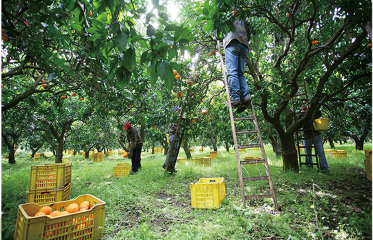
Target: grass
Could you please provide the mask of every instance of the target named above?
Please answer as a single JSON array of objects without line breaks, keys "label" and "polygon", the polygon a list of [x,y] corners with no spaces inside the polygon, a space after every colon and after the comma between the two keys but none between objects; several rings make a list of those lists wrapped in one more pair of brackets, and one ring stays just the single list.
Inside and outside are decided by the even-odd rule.
[{"label": "grass", "polygon": [[[109,157],[104,157],[104,162],[92,163],[92,159],[84,159],[80,156],[66,155],[73,164],[71,186],[71,199],[86,194],[90,194],[106,202],[105,226],[103,239],[282,239],[372,239],[372,183],[366,177],[364,161],[365,156],[363,151],[356,151],[352,144],[336,145],[336,149],[346,149],[348,158],[338,159],[328,155],[327,158],[331,174],[323,174],[314,169],[301,168],[300,173],[283,173],[282,160],[275,157],[269,146],[265,146],[273,182],[280,211],[274,211],[271,199],[248,201],[246,209],[242,207],[237,168],[233,151],[228,153],[222,147],[218,152],[218,159],[212,160],[211,166],[199,166],[189,162],[175,165],[178,171],[175,175],[164,175],[163,164],[166,155],[157,153],[153,155],[147,152],[142,153],[142,169],[135,175],[124,178],[113,178],[113,168],[118,163],[131,161],[115,154]],[[27,202],[30,173],[30,166],[55,162],[53,157],[35,163],[24,153],[19,153],[16,158],[17,164],[9,165],[6,160],[2,159],[2,239],[13,239],[14,235],[18,205]],[[226,196],[219,209],[191,209],[190,183],[195,183],[201,178],[214,178],[225,177]],[[246,184],[244,188],[254,193],[268,186],[264,180],[259,183]],[[251,176],[264,173],[264,168],[247,166],[243,173]],[[240,156],[257,156],[261,151],[251,150]],[[210,152],[206,150],[202,152],[193,152],[193,157],[206,155]],[[179,157],[186,157],[181,149]],[[367,149],[371,149],[371,145],[366,145]]]}]

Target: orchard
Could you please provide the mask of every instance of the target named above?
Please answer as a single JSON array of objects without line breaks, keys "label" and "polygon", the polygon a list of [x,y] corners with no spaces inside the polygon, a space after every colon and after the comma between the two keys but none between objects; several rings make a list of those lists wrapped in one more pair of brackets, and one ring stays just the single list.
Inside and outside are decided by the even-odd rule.
[{"label": "orchard", "polygon": [[[20,1],[2,1],[2,70],[1,74],[2,110],[2,239],[13,239],[19,205],[27,202],[31,166],[72,162],[71,199],[88,193],[106,202],[104,239],[371,239],[371,182],[367,178],[364,151],[372,149],[372,61],[371,0],[313,1],[283,1],[259,0],[238,2],[218,0],[206,1],[85,1],[68,0]],[[270,201],[251,201],[246,208],[241,208],[230,117],[220,54],[224,57],[223,40],[225,35],[234,29],[233,22],[238,19],[248,21],[249,50],[245,68],[245,74],[272,174],[280,210],[270,209]],[[314,117],[319,109],[330,120],[328,131],[322,132],[325,149],[347,150],[347,159],[340,159],[327,154],[331,174],[325,175],[299,165],[296,146],[296,132]],[[190,185],[199,178],[225,177],[227,196],[218,210],[190,208]],[[122,151],[128,144],[126,131],[122,127],[128,122],[137,128],[143,141],[142,168],[136,176],[113,178],[112,171],[115,164],[130,161],[124,154],[113,157],[109,153]],[[179,155],[188,159],[186,163],[176,165],[178,172],[173,175],[163,175],[162,166],[170,146],[167,136],[170,124],[179,121],[173,107],[180,107],[185,118],[183,139]],[[309,99],[309,112],[302,118],[297,120],[296,115],[302,104],[299,94],[304,85]],[[211,159],[211,165],[204,167],[190,163],[196,157],[203,157],[211,151],[218,152],[219,159]],[[106,153],[103,162],[92,162],[91,152]],[[239,143],[255,142],[259,139],[238,136]],[[39,162],[34,159],[40,153],[45,153]],[[245,129],[253,126],[242,124]],[[154,149],[163,149],[161,154]]]}]

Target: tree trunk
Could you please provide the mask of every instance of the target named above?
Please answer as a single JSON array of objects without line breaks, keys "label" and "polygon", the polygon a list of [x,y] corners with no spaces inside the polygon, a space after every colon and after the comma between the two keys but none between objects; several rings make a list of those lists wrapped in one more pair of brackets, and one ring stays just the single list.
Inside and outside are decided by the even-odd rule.
[{"label": "tree trunk", "polygon": [[58,142],[58,146],[57,144],[56,148],[55,163],[62,163],[63,153],[64,142],[63,140],[59,140]]},{"label": "tree trunk", "polygon": [[183,143],[183,148],[187,157],[187,159],[191,159],[192,158],[189,147],[188,148],[188,144],[187,140],[184,140]]},{"label": "tree trunk", "polygon": [[283,161],[284,171],[286,172],[290,171],[299,172],[299,167],[298,163],[297,152],[295,147],[294,136],[293,134],[287,134],[281,139],[283,150]]},{"label": "tree trunk", "polygon": [[15,148],[15,146],[14,145],[10,148],[9,149],[9,164],[14,164],[16,163],[15,156],[15,151],[16,153]]},{"label": "tree trunk", "polygon": [[216,136],[214,137],[209,137],[210,140],[212,144],[214,152],[215,151],[217,151],[217,141]]},{"label": "tree trunk", "polygon": [[365,140],[367,136],[368,132],[369,131],[365,130],[364,131],[360,138],[358,136],[354,135],[350,136],[354,139],[355,143],[355,149],[358,150],[363,150]]},{"label": "tree trunk", "polygon": [[229,143],[227,142],[225,142],[225,147],[227,152],[229,152]]},{"label": "tree trunk", "polygon": [[163,144],[161,144],[164,149],[164,155],[167,155],[169,147],[169,144],[167,142],[167,136],[163,142]]},{"label": "tree trunk", "polygon": [[276,155],[276,158],[280,158],[282,154],[282,147],[281,142],[278,142],[275,136],[274,136],[272,128],[270,126],[269,130],[268,135],[269,133],[269,139],[270,139],[273,151]]},{"label": "tree trunk", "polygon": [[334,142],[331,136],[329,134],[328,138],[329,144],[332,149],[336,148],[335,147]]}]

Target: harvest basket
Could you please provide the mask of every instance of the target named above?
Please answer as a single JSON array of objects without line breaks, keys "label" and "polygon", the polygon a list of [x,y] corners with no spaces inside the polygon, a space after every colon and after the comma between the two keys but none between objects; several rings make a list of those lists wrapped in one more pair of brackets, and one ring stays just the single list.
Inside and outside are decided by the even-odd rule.
[{"label": "harvest basket", "polygon": [[328,130],[328,126],[330,119],[328,118],[323,118],[319,119],[315,119],[313,123],[313,125],[316,131],[320,132],[321,131],[326,131]]},{"label": "harvest basket", "polygon": [[113,176],[114,178],[119,177],[127,177],[129,175],[130,171],[131,168],[129,163],[118,163],[113,169]]},{"label": "harvest basket", "polygon": [[45,164],[41,166],[31,166],[29,190],[38,190],[61,189],[65,186],[71,182],[71,175],[72,163],[58,163],[56,164]]},{"label": "harvest basket", "polygon": [[192,208],[219,208],[222,200],[226,197],[225,188],[225,178],[201,178],[196,184],[190,183],[191,195],[191,204]]},{"label": "harvest basket", "polygon": [[38,204],[43,204],[55,202],[68,200],[70,198],[71,188],[71,183],[69,183],[61,189],[57,189],[37,190],[29,190],[28,197],[28,202],[34,202]]},{"label": "harvest basket", "polygon": [[[71,239],[80,240],[99,239],[103,236],[105,213],[105,202],[89,194],[87,195],[82,195],[73,200],[58,202],[54,204],[48,204],[40,205],[33,203],[22,204],[18,206],[18,211],[14,240],[54,240]],[[54,218],[47,216],[29,217],[35,215],[42,206],[50,206],[53,210],[64,211],[69,204],[74,203],[80,204],[84,201],[89,201],[91,208],[86,211],[78,212],[67,215],[55,217]]]}]

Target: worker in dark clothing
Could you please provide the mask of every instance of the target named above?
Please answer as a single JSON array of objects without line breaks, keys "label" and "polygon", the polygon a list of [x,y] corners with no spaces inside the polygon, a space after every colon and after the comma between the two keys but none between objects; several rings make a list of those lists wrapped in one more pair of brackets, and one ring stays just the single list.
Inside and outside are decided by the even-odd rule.
[{"label": "worker in dark clothing", "polygon": [[128,154],[128,158],[131,158],[132,162],[132,168],[131,175],[133,175],[137,173],[139,168],[141,168],[141,153],[142,149],[143,141],[137,129],[132,126],[128,123],[126,123],[123,129],[127,132],[127,138],[129,145]]},{"label": "worker in dark clothing", "polygon": [[[233,107],[236,107],[243,104],[244,105],[250,104],[251,98],[248,87],[247,83],[244,76],[244,72],[246,61],[247,56],[249,48],[249,44],[250,36],[247,31],[247,24],[243,21],[237,19],[234,23],[235,28],[235,32],[229,32],[225,37],[223,41],[223,45],[225,50],[225,56],[228,79],[229,84],[230,92],[231,103]],[[239,108],[238,113],[243,111],[247,108]]]},{"label": "worker in dark clothing", "polygon": [[[327,173],[329,172],[328,168],[328,164],[326,158],[323,146],[323,143],[321,133],[316,131],[312,123],[314,119],[309,123],[304,125],[303,128],[304,132],[303,133],[304,138],[308,138],[303,140],[303,145],[308,147],[312,146],[313,141],[312,138],[312,131],[314,131],[314,137],[315,141],[316,153],[317,154],[319,159],[320,169],[323,172]],[[312,165],[308,165],[307,166],[307,162],[312,164],[312,148],[305,148],[305,155],[310,155],[305,157],[306,167],[312,167]],[[302,113],[300,116],[300,118],[304,116],[308,110],[309,106],[307,105],[302,105]],[[322,114],[320,110],[317,110],[315,118],[319,118],[323,115]]]}]

